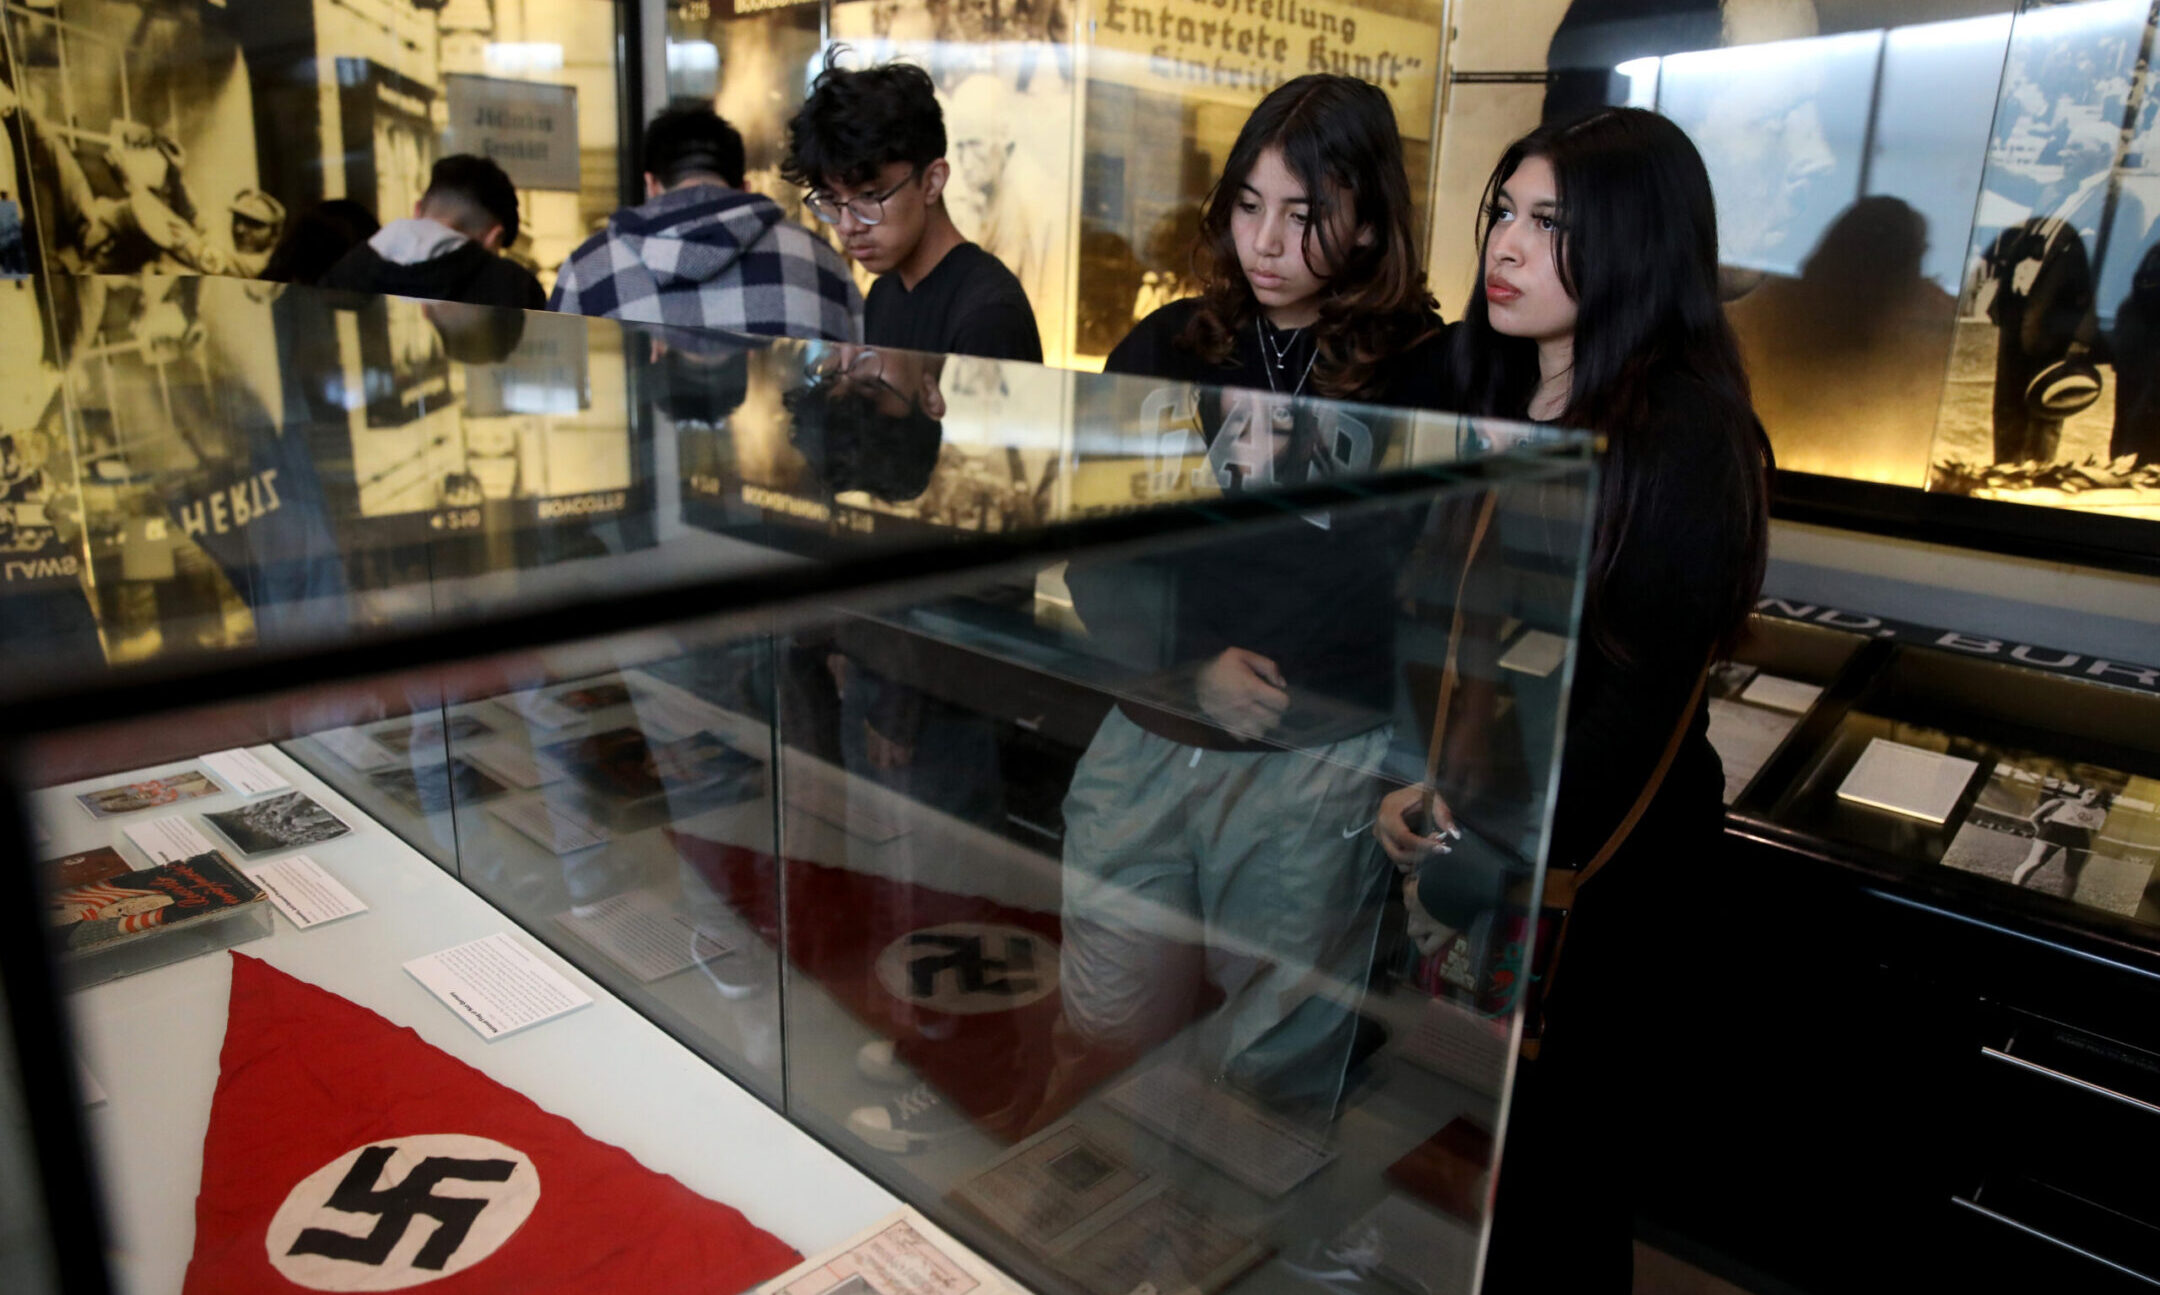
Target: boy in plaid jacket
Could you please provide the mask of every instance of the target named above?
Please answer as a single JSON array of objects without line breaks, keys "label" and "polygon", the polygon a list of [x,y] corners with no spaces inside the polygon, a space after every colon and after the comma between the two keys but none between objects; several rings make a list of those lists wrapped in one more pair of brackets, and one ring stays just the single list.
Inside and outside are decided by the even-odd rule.
[{"label": "boy in plaid jacket", "polygon": [[708,108],[702,105],[663,111],[648,129],[644,152],[648,202],[613,214],[606,228],[583,243],[561,267],[548,308],[560,311],[663,324],[851,342],[862,337],[862,300],[840,255],[805,228],[788,220],[776,202],[743,189],[744,148],[740,135]]}]

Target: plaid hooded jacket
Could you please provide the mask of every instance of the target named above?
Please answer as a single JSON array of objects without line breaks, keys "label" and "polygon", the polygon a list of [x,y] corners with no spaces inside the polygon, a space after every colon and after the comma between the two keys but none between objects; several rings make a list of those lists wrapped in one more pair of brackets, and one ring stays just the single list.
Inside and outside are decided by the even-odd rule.
[{"label": "plaid hooded jacket", "polygon": [[605,229],[582,244],[562,266],[548,307],[553,310],[634,321],[836,341],[860,341],[863,303],[840,255],[806,229],[787,220],[780,206],[760,194],[708,185],[694,185],[662,194],[639,206],[616,212]]}]

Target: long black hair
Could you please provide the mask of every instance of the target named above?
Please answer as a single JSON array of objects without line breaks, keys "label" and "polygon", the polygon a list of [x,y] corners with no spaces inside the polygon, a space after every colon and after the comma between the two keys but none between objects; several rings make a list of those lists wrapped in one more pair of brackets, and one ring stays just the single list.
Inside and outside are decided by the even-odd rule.
[{"label": "long black hair", "polygon": [[1738,560],[1730,587],[1717,591],[1718,650],[1727,651],[1738,641],[1759,591],[1767,556],[1767,473],[1772,464],[1770,445],[1754,413],[1743,361],[1718,297],[1718,238],[1711,182],[1699,154],[1684,132],[1656,112],[1608,107],[1574,119],[1548,123],[1510,145],[1490,175],[1479,227],[1480,272],[1460,326],[1450,335],[1451,363],[1463,409],[1516,418],[1524,416],[1540,379],[1535,341],[1494,332],[1483,287],[1484,260],[1501,188],[1528,157],[1544,158],[1554,171],[1557,191],[1555,262],[1560,281],[1577,304],[1569,398],[1557,421],[1567,427],[1601,433],[1608,439],[1586,601],[1588,626],[1601,649],[1624,663],[1639,645],[1618,641],[1600,597],[1630,532],[1647,511],[1656,425],[1651,393],[1678,374],[1698,383],[1714,426],[1716,452],[1733,455],[1740,489],[1714,504],[1721,540]]},{"label": "long black hair", "polygon": [[[1265,97],[1248,118],[1230,151],[1223,173],[1207,196],[1193,256],[1194,275],[1203,286],[1201,305],[1180,341],[1211,363],[1225,364],[1259,309],[1239,262],[1230,225],[1245,186],[1262,153],[1273,147],[1305,190],[1308,217],[1302,246],[1308,265],[1322,259],[1330,269],[1315,330],[1319,354],[1312,373],[1315,391],[1337,399],[1362,396],[1380,364],[1437,332],[1434,300],[1428,290],[1394,108],[1378,87],[1345,75],[1309,74],[1288,81]],[[1370,240],[1342,245],[1333,237],[1331,216],[1346,204],[1352,229],[1370,230]]]}]

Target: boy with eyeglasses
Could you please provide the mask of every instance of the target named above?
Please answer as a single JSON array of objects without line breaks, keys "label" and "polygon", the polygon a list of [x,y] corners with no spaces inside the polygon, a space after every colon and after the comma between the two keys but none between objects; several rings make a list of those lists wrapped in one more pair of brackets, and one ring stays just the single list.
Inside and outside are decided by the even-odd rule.
[{"label": "boy with eyeglasses", "polygon": [[781,171],[788,181],[808,188],[808,209],[837,232],[846,253],[878,277],[865,299],[865,341],[879,346],[1041,363],[1042,349],[1035,318],[1021,283],[1002,262],[961,235],[942,198],[950,176],[943,118],[932,80],[920,67],[895,63],[854,71],[836,66],[834,51],[788,130],[788,152]]},{"label": "boy with eyeglasses", "polygon": [[560,311],[646,322],[848,342],[860,337],[861,300],[840,256],[765,196],[744,190],[744,144],[737,131],[702,103],[671,108],[654,118],[642,146],[648,202],[617,212],[562,265],[549,306]]}]

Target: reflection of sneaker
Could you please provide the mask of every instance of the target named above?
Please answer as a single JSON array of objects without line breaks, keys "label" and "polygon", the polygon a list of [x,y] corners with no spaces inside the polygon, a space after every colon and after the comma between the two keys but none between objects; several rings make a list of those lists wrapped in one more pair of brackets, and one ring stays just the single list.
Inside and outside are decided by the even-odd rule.
[{"label": "reflection of sneaker", "polygon": [[864,1078],[874,1083],[893,1086],[904,1086],[914,1079],[914,1073],[897,1059],[895,1042],[887,1039],[877,1039],[863,1045],[856,1053],[855,1063],[858,1073]]},{"label": "reflection of sneaker", "polygon": [[850,1131],[873,1148],[892,1153],[911,1153],[956,1135],[967,1127],[966,1116],[927,1083],[922,1081],[909,1090],[879,1106],[864,1106],[850,1113],[846,1122]]},{"label": "reflection of sneaker", "polygon": [[753,996],[771,983],[771,971],[761,946],[755,951],[740,945],[724,946],[702,932],[692,931],[692,949],[698,965],[724,999],[737,1000]]}]

